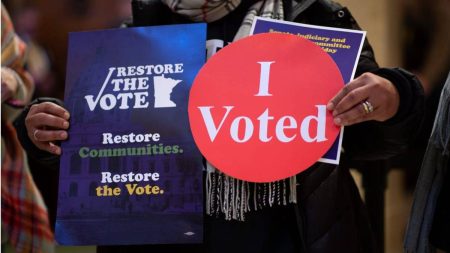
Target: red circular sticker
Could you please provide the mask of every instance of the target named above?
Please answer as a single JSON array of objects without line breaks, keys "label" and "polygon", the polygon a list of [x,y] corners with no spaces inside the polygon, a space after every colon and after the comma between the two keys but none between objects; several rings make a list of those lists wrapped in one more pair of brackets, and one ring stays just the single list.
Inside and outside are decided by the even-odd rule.
[{"label": "red circular sticker", "polygon": [[222,172],[235,178],[253,182],[270,182],[290,177],[310,167],[331,147],[339,132],[339,127],[334,125],[331,113],[326,110],[326,105],[344,84],[340,71],[331,57],[318,46],[307,40],[295,35],[269,33],[250,36],[233,43],[222,49],[207,62],[199,72],[191,88],[188,108],[190,124],[194,139],[201,152],[209,162]]}]

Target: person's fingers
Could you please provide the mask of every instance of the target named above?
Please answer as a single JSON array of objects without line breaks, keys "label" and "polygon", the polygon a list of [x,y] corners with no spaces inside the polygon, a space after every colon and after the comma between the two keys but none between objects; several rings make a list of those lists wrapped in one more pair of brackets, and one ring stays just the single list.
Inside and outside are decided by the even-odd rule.
[{"label": "person's fingers", "polygon": [[61,153],[61,148],[53,143],[51,142],[37,142],[39,143],[35,143],[35,144],[39,149],[44,150],[53,154],[60,155]]},{"label": "person's fingers", "polygon": [[58,117],[68,120],[70,117],[70,115],[68,111],[62,107],[54,103],[48,102],[45,102],[41,103],[32,105],[29,111],[29,115],[33,115],[39,113],[44,113],[51,114]]},{"label": "person's fingers", "polygon": [[362,103],[361,102],[366,100],[370,95],[370,87],[368,86],[363,86],[355,89],[346,94],[336,105],[333,111],[333,116],[335,116],[345,112],[350,109],[357,106]]},{"label": "person's fingers", "polygon": [[61,155],[61,148],[53,143],[53,141],[59,141],[67,139],[68,135],[67,131],[63,130],[69,128],[69,121],[70,116],[66,109],[56,104],[49,102],[43,102],[43,103],[32,105],[25,119],[25,123],[28,135],[33,144],[40,149],[57,155]]},{"label": "person's fingers", "polygon": [[372,112],[366,111],[366,110],[363,103],[359,103],[359,104],[339,115],[334,118],[334,123],[337,125],[346,126],[358,123],[376,118],[376,114],[377,114],[375,107]]},{"label": "person's fingers", "polygon": [[33,139],[35,139],[35,141],[42,142],[48,142],[57,141],[66,140],[68,136],[67,132],[63,130],[40,130],[36,129],[33,133]]},{"label": "person's fingers", "polygon": [[42,112],[38,112],[40,113],[31,114],[26,117],[25,122],[27,129],[33,130],[34,129],[39,129],[49,127],[59,129],[68,129],[69,125],[69,122],[65,119],[58,116],[56,116]]},{"label": "person's fingers", "polygon": [[346,85],[350,88],[343,89],[331,100],[327,108],[333,110],[334,124],[341,125],[347,126],[369,120],[384,121],[394,116],[398,109],[400,100],[398,92],[393,84],[389,80],[371,73],[366,73]]},{"label": "person's fingers", "polygon": [[334,110],[337,104],[339,104],[340,101],[351,92],[356,89],[364,85],[364,83],[361,79],[361,77],[360,77],[356,79],[355,79],[347,84],[330,100],[327,105],[327,109],[330,110]]}]

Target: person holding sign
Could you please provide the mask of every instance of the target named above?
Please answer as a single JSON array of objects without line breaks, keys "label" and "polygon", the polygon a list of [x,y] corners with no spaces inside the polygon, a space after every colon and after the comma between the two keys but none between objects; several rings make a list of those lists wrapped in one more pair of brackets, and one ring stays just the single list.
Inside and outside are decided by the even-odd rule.
[{"label": "person holding sign", "polygon": [[[205,187],[206,195],[204,243],[200,245],[156,245],[98,246],[98,252],[172,252],[179,250],[186,252],[362,252],[377,252],[365,210],[351,175],[346,167],[318,162],[305,171],[288,179],[266,183],[252,183],[232,178],[218,171],[208,163]],[[423,94],[420,84],[414,76],[398,68],[378,68],[371,46],[366,41],[363,46],[355,78],[335,94],[325,105],[325,110],[331,112],[335,125],[346,126],[343,144],[344,153],[341,160],[372,160],[389,158],[401,152],[414,136],[419,127],[422,114]],[[249,35],[251,23],[256,16],[341,28],[360,29],[348,10],[336,3],[326,0],[296,2],[287,0],[245,1],[233,0],[225,1],[134,1],[134,25],[162,25],[179,23],[208,22],[207,55],[211,56],[226,45]],[[66,139],[69,116],[62,106],[46,102],[35,104],[23,113],[20,133],[23,144],[30,151],[44,150],[48,152],[45,156],[41,153],[41,159],[57,161],[61,150],[54,142]],[[261,122],[271,117],[268,110],[260,115]],[[263,88],[258,94],[268,96],[269,92]],[[204,115],[208,117],[208,108],[204,107]],[[261,68],[268,67],[269,63],[262,63]],[[246,140],[239,136],[235,136],[237,140]],[[214,128],[209,134],[214,138]],[[234,156],[225,159],[241,159]],[[296,54],[290,57],[303,57]],[[261,139],[266,137],[263,132]]]}]

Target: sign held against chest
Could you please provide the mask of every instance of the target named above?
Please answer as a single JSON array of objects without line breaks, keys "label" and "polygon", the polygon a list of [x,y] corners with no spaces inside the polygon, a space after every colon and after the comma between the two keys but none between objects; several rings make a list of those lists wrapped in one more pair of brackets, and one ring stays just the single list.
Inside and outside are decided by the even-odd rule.
[{"label": "sign held against chest", "polygon": [[305,39],[285,34],[259,34],[242,39],[225,47],[210,59],[200,71],[195,80],[190,93],[189,108],[190,125],[197,146],[208,161],[227,175],[251,182],[268,182],[283,179],[296,174],[306,169],[319,159],[329,148],[340,130],[333,123],[331,114],[326,110],[326,104],[343,85],[343,80],[335,63],[321,48]]}]

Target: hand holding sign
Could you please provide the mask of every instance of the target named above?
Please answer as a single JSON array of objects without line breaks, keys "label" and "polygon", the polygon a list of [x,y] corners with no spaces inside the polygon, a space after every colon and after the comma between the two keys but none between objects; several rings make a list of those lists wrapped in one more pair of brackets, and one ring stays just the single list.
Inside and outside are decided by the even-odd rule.
[{"label": "hand holding sign", "polygon": [[52,102],[45,102],[32,105],[26,118],[25,121],[28,136],[35,146],[41,149],[57,155],[61,155],[61,148],[53,143],[56,141],[61,141],[68,138],[68,134],[66,130],[69,128],[69,114],[66,109]]},{"label": "hand holding sign", "polygon": [[[398,92],[393,84],[388,80],[379,76],[370,73],[366,73],[347,84],[330,102],[327,106],[327,109],[332,110],[335,124],[346,126],[370,120],[383,121],[387,120],[394,116],[398,109],[400,100]],[[373,108],[373,110],[367,111],[363,102],[369,103]]]}]

